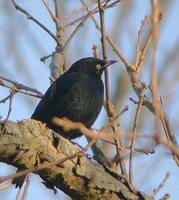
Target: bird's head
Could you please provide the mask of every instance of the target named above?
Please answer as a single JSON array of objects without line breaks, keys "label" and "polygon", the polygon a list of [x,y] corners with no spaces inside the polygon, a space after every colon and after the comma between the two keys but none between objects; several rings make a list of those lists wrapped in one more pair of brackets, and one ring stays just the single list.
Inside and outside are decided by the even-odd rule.
[{"label": "bird's head", "polygon": [[102,74],[102,73],[106,67],[118,61],[112,60],[104,60],[106,61],[97,58],[91,57],[86,57],[88,58],[83,58],[77,61],[70,67],[69,72],[79,72],[88,74],[97,76],[101,76]]}]

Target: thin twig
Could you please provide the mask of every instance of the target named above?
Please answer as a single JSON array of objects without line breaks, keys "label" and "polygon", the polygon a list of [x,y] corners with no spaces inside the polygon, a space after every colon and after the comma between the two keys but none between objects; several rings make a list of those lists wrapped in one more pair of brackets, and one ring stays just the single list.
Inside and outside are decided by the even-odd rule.
[{"label": "thin twig", "polygon": [[158,200],[167,200],[171,197],[170,193],[166,193],[163,197]]},{"label": "thin twig", "polygon": [[136,139],[138,125],[140,112],[141,110],[142,105],[144,96],[143,92],[140,97],[139,102],[137,107],[137,111],[136,112],[134,121],[133,130],[131,145],[130,151],[129,164],[129,180],[132,185],[133,182],[133,169],[132,171],[133,165],[133,152],[135,147]]},{"label": "thin twig", "polygon": [[133,99],[133,97],[129,97],[129,100],[135,104],[138,104],[139,102]]},{"label": "thin twig", "polygon": [[31,96],[38,98],[42,98],[42,96],[41,95],[37,95],[23,91],[22,90],[15,87],[12,87],[5,84],[1,81],[0,82],[0,86],[7,88],[8,88],[15,91],[15,92],[19,92],[26,95]]},{"label": "thin twig", "polygon": [[[152,30],[151,30],[147,38],[144,46],[142,50],[141,51],[141,55],[137,66],[136,71],[140,71],[141,69],[141,67],[143,63],[144,59],[146,55],[146,53],[148,49],[152,35]],[[141,36],[142,38],[142,32],[145,30],[142,30],[143,28],[144,29],[148,20],[152,18],[150,16],[146,16],[143,23],[142,24],[141,31],[140,30]],[[163,14],[161,12],[158,17],[159,19],[160,22],[163,18]],[[146,19],[147,18],[149,19]]]},{"label": "thin twig", "polygon": [[[84,22],[90,17],[93,16],[97,11],[98,13],[98,7],[96,7],[96,8],[89,12],[87,12],[89,13],[83,16],[78,19],[77,20],[77,21],[74,21],[69,24],[66,25],[62,28],[65,30],[72,25],[78,21],[80,21],[81,19],[81,21],[76,28],[72,33],[66,42],[64,46],[64,49],[68,46],[70,42],[73,38],[76,32],[82,27]],[[86,3],[84,7],[87,9]]]},{"label": "thin twig", "polygon": [[[104,16],[105,8],[102,6],[101,1],[102,0],[98,0],[98,4],[100,17],[101,35],[102,50],[103,54],[103,60],[107,60],[106,47],[105,32],[105,27]],[[108,68],[105,68],[105,85],[106,91],[105,89],[106,93],[106,101],[108,102],[107,105],[107,110],[110,112],[108,107],[110,103],[110,96],[109,87],[109,83]]]},{"label": "thin twig", "polygon": [[[74,10],[69,14],[61,16],[61,18],[62,20],[67,19],[74,16],[75,15],[76,15],[85,11],[86,8],[84,6],[78,9],[79,10]],[[96,4],[97,0],[93,0],[91,1],[86,3],[86,6],[89,7],[95,4]]]},{"label": "thin twig", "polygon": [[2,130],[2,135],[5,131],[6,127],[6,125],[10,116],[10,114],[12,110],[12,100],[14,96],[15,92],[16,93],[13,89],[10,94],[9,101],[9,107],[7,116],[4,124]]},{"label": "thin twig", "polygon": [[116,124],[116,121],[123,113],[128,111],[128,106],[124,106],[126,107],[118,114],[106,125],[99,130],[101,131],[105,130],[114,125],[115,122]]},{"label": "thin twig", "polygon": [[[114,139],[116,146],[117,153],[119,157],[120,162],[119,162],[121,170],[123,176],[127,178],[127,173],[125,167],[124,161],[123,160],[125,147],[123,144],[121,136],[117,137],[116,128],[116,126],[113,126],[113,131],[115,134],[115,139]],[[105,11],[105,7],[102,6],[101,0],[98,0],[99,13],[100,17],[101,36],[102,49],[103,53],[103,59],[105,60],[107,59],[106,48],[106,41],[105,26],[104,15]],[[110,100],[109,80],[108,73],[108,68],[105,68],[105,76],[106,100],[106,104],[107,110],[109,117],[114,118],[116,117],[116,113],[115,113]]]},{"label": "thin twig", "polygon": [[44,0],[41,1],[44,3],[44,4],[50,15],[56,26],[57,33],[57,37],[59,38],[61,30],[61,25],[60,21],[61,22],[60,7],[59,0],[55,0],[54,2],[55,4],[55,16],[53,13],[48,3],[49,2],[47,2]]},{"label": "thin twig", "polygon": [[160,137],[161,129],[160,122],[158,117],[160,116],[160,104],[158,100],[158,86],[156,70],[157,54],[158,38],[159,32],[158,28],[159,30],[158,24],[159,26],[159,11],[158,0],[153,0],[151,1],[153,10],[152,17],[152,42],[153,46],[152,51],[152,58],[151,75],[152,93],[152,103],[154,107],[155,111],[157,118],[156,116],[156,121],[157,137]]},{"label": "thin twig", "polygon": [[46,56],[41,57],[40,60],[40,61],[45,63],[45,60],[53,56],[55,56],[53,55],[57,52],[52,52],[52,53]]},{"label": "thin twig", "polygon": [[26,185],[25,185],[22,197],[22,200],[25,200],[27,196],[28,189],[30,185],[30,175],[28,174],[26,178]]},{"label": "thin twig", "polygon": [[11,96],[11,94],[9,94],[9,95],[1,100],[0,99],[0,103],[5,103]]},{"label": "thin twig", "polygon": [[[73,25],[78,22],[82,20],[89,15],[89,13],[85,15],[81,17],[80,17],[69,23],[62,27],[63,30],[65,31],[65,30]],[[116,1],[110,4],[106,7],[105,6],[106,9],[111,8],[115,6],[117,6],[115,5],[123,0],[116,0]],[[99,11],[97,6],[93,11],[90,11],[94,13],[92,14],[98,13],[96,12],[100,12]]]},{"label": "thin twig", "polygon": [[15,81],[13,81],[7,78],[0,76],[0,80],[1,79],[10,83],[14,85],[16,89],[21,89],[32,92],[39,95],[39,97],[42,97],[43,95],[41,92],[34,88],[29,87]]},{"label": "thin twig", "polygon": [[98,54],[99,50],[98,52],[98,46],[94,44],[92,48],[93,52],[93,56],[96,58],[98,58]]},{"label": "thin twig", "polygon": [[86,146],[84,149],[85,152],[96,143],[97,139],[92,139]]},{"label": "thin twig", "polygon": [[[155,152],[155,150],[153,149],[144,149],[134,148],[134,151],[140,153],[146,154],[147,155],[156,153]],[[125,146],[125,148],[130,150],[131,148],[131,146]]]},{"label": "thin twig", "polygon": [[160,193],[159,192],[164,186],[166,182],[170,176],[170,172],[167,172],[164,178],[157,188],[153,190],[152,197],[154,197],[158,194],[156,193]]},{"label": "thin twig", "polygon": [[83,151],[79,150],[81,151],[77,151],[76,153],[72,154],[69,156],[65,158],[63,158],[59,160],[45,164],[43,164],[37,168],[25,169],[27,170],[20,171],[14,174],[13,174],[6,176],[0,178],[0,183],[1,183],[10,179],[13,179],[18,177],[23,176],[31,172],[38,172],[38,171],[46,169],[51,167],[55,165],[61,165],[68,160],[72,159],[81,155],[83,155]]},{"label": "thin twig", "polygon": [[75,29],[69,37],[64,45],[63,50],[65,50],[66,49],[73,38],[78,30],[82,27],[84,23],[88,18],[94,14],[97,9],[96,7],[95,9],[88,14],[84,17],[83,16],[82,20]]},{"label": "thin twig", "polygon": [[142,51],[141,53],[141,48],[142,36],[148,22],[149,22],[150,18],[150,16],[146,16],[143,22],[142,21],[142,25],[140,31],[138,33],[138,37],[136,50],[135,63],[135,65],[136,69],[138,65],[140,60],[141,55]]},{"label": "thin twig", "polygon": [[14,5],[16,9],[20,11],[27,16],[27,18],[33,21],[37,24],[51,36],[56,42],[57,43],[59,43],[58,38],[44,25],[30,14],[24,9],[17,4],[14,0],[11,0]]},{"label": "thin twig", "polygon": [[143,63],[145,57],[150,43],[152,34],[152,31],[150,31],[148,38],[147,36],[146,42],[142,50],[141,49],[141,54],[140,59],[138,63],[138,66],[136,66],[136,71],[140,71],[141,69],[141,67]]},{"label": "thin twig", "polygon": [[114,51],[119,57],[123,62],[128,69],[129,67],[131,71],[135,71],[135,65],[132,64],[128,62],[128,61],[122,54],[114,42],[111,37],[107,36],[106,37],[108,41],[112,47]]},{"label": "thin twig", "polygon": [[5,190],[8,189],[11,185],[12,187],[12,183],[8,183],[2,186],[0,186],[0,192],[1,190]]},{"label": "thin twig", "polygon": [[61,19],[60,8],[60,4],[59,0],[55,0],[55,20],[56,28],[58,35],[59,38],[60,34],[60,33],[62,29],[61,28]]},{"label": "thin twig", "polygon": [[117,133],[117,136],[116,135],[115,133],[111,133],[109,134],[108,132],[102,131],[99,130],[98,134],[94,133],[92,130],[87,128],[83,123],[79,122],[74,122],[66,118],[60,118],[54,117],[52,120],[53,123],[59,126],[63,127],[64,130],[68,132],[74,130],[78,130],[83,134],[88,137],[92,139],[98,139],[102,140],[111,144],[115,144],[114,141],[115,137],[118,137],[119,137],[120,133]]},{"label": "thin twig", "polygon": [[7,78],[0,76],[0,80],[1,79],[8,82],[13,84],[16,88],[21,89],[35,93],[39,95],[41,95],[42,98],[43,94],[36,89],[34,88],[32,88],[22,84],[23,83],[19,83],[15,81],[13,81]]},{"label": "thin twig", "polygon": [[16,196],[16,200],[20,200],[21,192],[22,188],[20,188],[19,187],[18,192]]},{"label": "thin twig", "polygon": [[53,21],[55,22],[55,17],[52,11],[51,10],[49,5],[48,2],[47,2],[44,0],[42,0],[42,1],[49,13]]}]

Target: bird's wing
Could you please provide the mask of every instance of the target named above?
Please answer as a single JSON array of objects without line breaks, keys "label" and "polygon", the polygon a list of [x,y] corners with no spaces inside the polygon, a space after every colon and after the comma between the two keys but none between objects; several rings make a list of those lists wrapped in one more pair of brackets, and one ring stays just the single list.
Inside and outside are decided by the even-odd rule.
[{"label": "bird's wing", "polygon": [[64,98],[67,100],[69,100],[66,98],[68,97],[63,97],[69,94],[72,87],[75,82],[78,81],[79,75],[79,73],[66,73],[60,77],[51,85],[42,98],[31,117],[32,119],[36,119],[45,122],[47,118],[48,120],[49,115],[52,115],[59,106],[60,103],[64,104]]}]

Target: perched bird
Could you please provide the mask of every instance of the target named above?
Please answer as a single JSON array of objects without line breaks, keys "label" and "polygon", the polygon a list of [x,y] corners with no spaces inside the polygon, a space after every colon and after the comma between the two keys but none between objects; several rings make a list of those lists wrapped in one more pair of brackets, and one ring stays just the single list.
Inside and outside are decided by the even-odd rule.
[{"label": "perched bird", "polygon": [[[52,121],[53,117],[58,117],[60,118],[65,117],[75,122],[82,122],[85,126],[89,128],[93,124],[97,117],[101,109],[103,104],[104,94],[104,86],[102,81],[101,76],[105,68],[110,65],[118,61],[110,60],[105,61],[97,58],[90,57],[86,58],[83,58],[79,60],[72,65],[68,71],[61,76],[55,81],[53,83],[46,92],[37,106],[34,112],[30,118],[46,123],[47,126],[56,132],[60,133],[64,137],[69,139],[73,139],[82,135],[79,131],[75,131],[65,132],[62,127],[55,125]],[[15,179],[11,182],[17,186],[15,187],[22,187],[25,177],[26,176],[22,176]]]},{"label": "perched bird", "polygon": [[104,61],[97,58],[89,57],[87,58],[83,58],[79,60],[72,65],[69,70],[57,79],[49,88],[39,103],[34,112],[31,118],[46,123],[47,126],[56,132],[58,132],[64,137],[69,139],[73,139],[82,135],[79,131],[64,132],[62,128],[52,123],[52,117],[58,117],[60,118],[65,117],[75,122],[82,122],[85,126],[89,128],[93,124],[97,117],[100,111],[103,104],[104,94],[104,87],[101,78],[102,73],[106,67],[116,62],[117,61],[111,60]]}]

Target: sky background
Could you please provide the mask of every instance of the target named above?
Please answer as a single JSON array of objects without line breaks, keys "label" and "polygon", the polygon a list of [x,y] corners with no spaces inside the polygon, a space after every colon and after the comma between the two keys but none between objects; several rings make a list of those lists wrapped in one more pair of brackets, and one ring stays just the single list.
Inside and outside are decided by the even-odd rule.
[{"label": "sky background", "polygon": [[[49,68],[50,58],[44,64],[40,60],[41,57],[49,54],[55,49],[56,44],[52,38],[37,25],[33,22],[29,20],[21,13],[15,10],[10,0],[1,0],[0,3],[0,76],[2,76],[39,90],[44,94],[50,84],[49,79]],[[157,75],[159,86],[159,94],[163,96],[164,102],[164,107],[171,121],[177,139],[179,142],[179,136],[178,132],[179,126],[178,120],[179,108],[179,84],[178,82],[179,72],[178,68],[179,64],[179,1],[177,0],[170,1],[166,0],[159,0],[160,8],[165,16],[160,25],[160,34],[158,43],[157,58]],[[137,154],[134,161],[134,183],[137,188],[149,194],[159,185],[167,172],[172,173],[164,187],[158,194],[156,199],[161,198],[166,192],[171,194],[171,200],[175,200],[179,198],[178,182],[179,178],[179,170],[170,153],[166,148],[161,145],[156,146],[153,140],[138,139],[136,147],[155,148],[156,154],[148,156]],[[142,21],[146,15],[151,15],[151,9],[150,0],[126,0],[119,4],[115,7],[106,11],[106,31],[107,35],[111,36],[123,54],[130,62],[134,61],[137,37]],[[124,133],[132,130],[136,107],[133,103],[129,101],[129,97],[137,98],[131,86],[129,77],[123,64],[108,44],[107,49],[108,58],[119,60],[119,62],[109,69],[109,76],[112,101],[118,113],[128,104],[129,110],[120,119],[121,128]],[[92,56],[92,45],[95,44],[99,46],[99,57],[102,57],[100,42],[100,34],[90,18],[80,30],[70,44],[66,52],[67,62],[68,67],[74,62],[83,57]],[[39,100],[39,99],[23,95],[19,93],[13,97],[12,111],[10,115],[10,120],[16,121],[30,118]],[[41,183],[41,179],[36,175],[31,175],[31,184],[28,191],[27,200],[40,199],[49,200],[63,199],[67,198],[60,190],[55,196],[52,191],[47,189]],[[51,31],[55,33],[55,27],[48,13],[41,0],[35,0],[27,1],[19,0],[15,1],[24,8],[31,14],[48,27]],[[155,118],[147,109],[143,107],[140,119],[139,132],[145,134],[151,134],[155,133]],[[150,82],[151,56],[151,49],[149,49],[141,74],[141,80],[149,84]],[[78,9],[82,6],[79,0],[68,1],[61,1],[62,10],[61,8],[62,15],[69,14],[73,9]],[[15,199],[18,190],[12,186],[8,189],[0,192],[0,199],[11,200]],[[103,108],[99,117],[93,127],[99,128],[106,124],[107,120],[106,112]],[[0,176],[8,175],[14,173],[16,168],[0,163]],[[0,115],[4,120],[7,115],[9,105],[9,101],[0,104]],[[111,146],[102,144],[105,152],[109,152],[111,159],[115,154],[115,150]],[[9,90],[0,86],[0,100],[9,95]],[[76,24],[66,31],[65,41],[76,26]],[[87,144],[83,137],[75,141],[84,146]],[[63,22],[64,24],[75,19],[79,15]],[[49,4],[53,9],[53,1],[48,0]],[[149,98],[151,97],[150,91],[145,91]],[[146,29],[146,35],[150,27],[149,24]],[[98,19],[98,13],[94,16]],[[124,142],[129,143],[126,138]],[[128,160],[126,162],[128,168]]]}]

